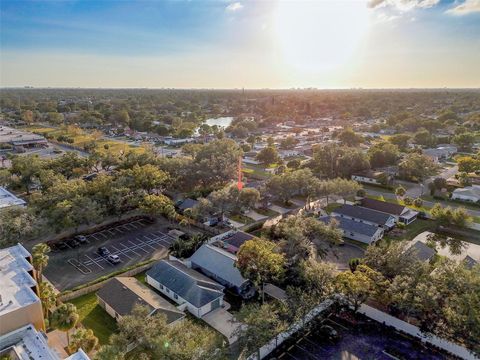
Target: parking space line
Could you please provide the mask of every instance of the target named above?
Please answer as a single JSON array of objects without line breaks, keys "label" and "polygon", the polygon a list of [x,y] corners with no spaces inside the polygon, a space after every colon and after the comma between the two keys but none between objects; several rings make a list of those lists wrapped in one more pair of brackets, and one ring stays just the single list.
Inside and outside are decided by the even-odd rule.
[{"label": "parking space line", "polygon": [[119,234],[123,234],[126,232],[118,227],[117,227],[113,229],[115,230],[114,231],[121,233]]},{"label": "parking space line", "polygon": [[93,259],[89,256],[86,254],[85,255],[86,257],[91,260],[91,261],[102,269],[104,269],[104,267],[100,265],[97,261]]},{"label": "parking space line", "polygon": [[144,242],[144,244],[150,247],[154,250],[156,250],[158,249],[154,247],[149,244],[150,243]]},{"label": "parking space line", "polygon": [[105,231],[101,231],[94,234],[97,235],[101,235],[104,239],[108,239],[108,236],[103,233]]},{"label": "parking space line", "polygon": [[134,246],[132,247],[127,248],[129,249],[133,252],[139,256],[141,256],[143,255],[134,250],[137,249],[138,249],[138,244],[136,244],[129,240],[128,242]]},{"label": "parking space line", "polygon": [[[72,258],[72,259],[67,260],[68,263],[74,267],[83,274],[85,275],[91,273],[92,271],[88,267],[78,262],[78,260]],[[82,265],[88,271],[84,271],[80,266]],[[78,264],[78,265],[76,264],[77,262]]]},{"label": "parking space line", "polygon": [[95,240],[99,241],[102,240],[97,237],[97,234],[93,234],[91,235]]},{"label": "parking space line", "polygon": [[109,229],[105,230],[113,236],[115,235],[115,232],[111,229]]},{"label": "parking space line", "polygon": [[[147,253],[149,252],[142,247],[141,248],[141,244],[142,244],[146,243],[140,240],[142,239],[138,239],[138,238],[136,239],[141,241],[141,243],[139,244],[134,245],[138,248],[136,249],[140,249]],[[130,241],[129,242],[133,244],[135,244]]]},{"label": "parking space line", "polygon": [[139,228],[133,223],[128,223],[123,225],[130,230],[134,230]]},{"label": "parking space line", "polygon": [[126,231],[131,231],[131,229],[125,225],[123,225],[119,227]]},{"label": "parking space line", "polygon": [[120,250],[114,246],[112,244],[111,247],[117,250],[117,255],[125,255],[127,258],[132,259],[134,259],[129,255],[127,253],[127,251],[121,250]]},{"label": "parking space line", "polygon": [[128,252],[132,252],[139,256],[142,255],[135,252],[135,251],[130,248],[128,248],[125,244],[121,243],[118,245],[120,245],[124,248],[126,248],[123,251],[124,255],[125,254]]}]

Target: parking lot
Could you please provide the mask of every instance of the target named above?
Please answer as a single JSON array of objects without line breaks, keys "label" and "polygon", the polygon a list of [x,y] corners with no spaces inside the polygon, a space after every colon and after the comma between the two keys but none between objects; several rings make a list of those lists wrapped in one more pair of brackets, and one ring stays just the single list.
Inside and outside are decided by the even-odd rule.
[{"label": "parking lot", "polygon": [[448,355],[424,346],[416,340],[390,329],[383,325],[372,320],[365,320],[368,322],[353,327],[345,323],[340,319],[333,316],[327,320],[323,324],[334,330],[337,335],[336,339],[329,339],[318,327],[314,327],[300,338],[289,341],[281,346],[269,356],[267,360],[302,360],[307,359],[318,360],[322,359],[335,360],[369,359],[382,360],[405,359],[440,360],[451,359]]},{"label": "parking lot", "polygon": [[[137,219],[126,223],[117,225],[86,235],[86,241],[80,245],[73,244],[69,241],[64,242],[63,249],[56,248],[50,254],[49,264],[44,273],[47,278],[60,290],[68,289],[93,280],[137,263],[153,258],[160,258],[167,255],[167,249],[175,239],[167,234],[168,230],[166,223],[159,222],[152,224],[143,219]],[[99,247],[105,247],[111,255],[117,255],[120,263],[115,264],[108,260],[106,256],[101,256],[98,252]]]}]

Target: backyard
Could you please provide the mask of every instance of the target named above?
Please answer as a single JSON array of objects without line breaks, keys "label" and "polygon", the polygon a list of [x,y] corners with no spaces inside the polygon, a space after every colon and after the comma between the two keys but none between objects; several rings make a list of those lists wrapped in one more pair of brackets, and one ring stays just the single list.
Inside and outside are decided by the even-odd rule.
[{"label": "backyard", "polygon": [[117,325],[115,320],[102,308],[98,304],[96,294],[96,292],[92,292],[68,301],[76,306],[80,317],[79,320],[85,328],[91,329],[99,340],[100,345],[107,344],[110,336],[113,333],[117,330]]},{"label": "backyard", "polygon": [[66,145],[71,145],[83,150],[85,145],[94,142],[97,144],[97,150],[104,153],[108,152],[117,153],[121,151],[132,151],[142,153],[145,151],[145,147],[131,145],[124,142],[112,140],[108,140],[101,138],[100,134],[92,132],[86,132],[80,129],[75,129],[75,131],[70,131],[67,129],[59,129],[44,127],[27,127],[22,130],[28,131],[46,136],[58,141],[58,136],[66,136],[73,139],[73,143],[71,143],[60,141]]}]

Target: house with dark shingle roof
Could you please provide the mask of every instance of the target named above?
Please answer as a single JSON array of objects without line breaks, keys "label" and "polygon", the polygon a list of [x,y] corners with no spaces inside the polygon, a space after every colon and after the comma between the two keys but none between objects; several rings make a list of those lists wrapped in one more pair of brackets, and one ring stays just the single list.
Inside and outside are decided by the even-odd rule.
[{"label": "house with dark shingle roof", "polygon": [[411,246],[404,251],[408,254],[412,255],[418,259],[419,260],[425,262],[429,262],[436,254],[436,250],[430,247],[426,244],[420,241],[416,241],[415,243],[411,244]]},{"label": "house with dark shingle roof", "polygon": [[363,198],[360,203],[361,207],[363,207],[382,212],[389,214],[395,217],[396,222],[400,222],[407,225],[415,221],[418,215],[418,212],[408,208],[399,204],[392,203],[369,198]]},{"label": "house with dark shingle roof", "polygon": [[130,315],[135,305],[141,305],[147,307],[150,311],[149,315],[160,313],[166,316],[167,324],[171,324],[184,318],[186,313],[178,309],[165,299],[143,284],[135,278],[131,277],[114,277],[105,284],[96,294],[99,305],[111,316],[117,320],[126,315]]},{"label": "house with dark shingle roof", "polygon": [[186,309],[195,316],[200,318],[211,311],[220,307],[223,305],[224,287],[218,283],[193,269],[189,268],[179,261],[173,260],[161,260],[155,264],[146,274],[147,283],[181,306],[179,308]]},{"label": "house with dark shingle roof", "polygon": [[344,218],[339,217],[323,216],[318,219],[328,224],[332,219],[336,221],[338,227],[343,233],[343,237],[354,240],[359,241],[363,243],[370,244],[374,243],[382,238],[384,234],[384,229],[380,227]]},{"label": "house with dark shingle roof", "polygon": [[230,231],[220,234],[211,238],[208,242],[210,244],[214,244],[233,254],[236,254],[242,245],[247,241],[255,238],[255,236],[245,232],[236,230],[230,230]]},{"label": "house with dark shingle roof", "polygon": [[348,219],[358,222],[384,228],[386,230],[392,229],[395,225],[395,217],[389,214],[382,212],[370,209],[363,207],[345,204],[340,207],[332,211],[331,215],[337,217]]}]

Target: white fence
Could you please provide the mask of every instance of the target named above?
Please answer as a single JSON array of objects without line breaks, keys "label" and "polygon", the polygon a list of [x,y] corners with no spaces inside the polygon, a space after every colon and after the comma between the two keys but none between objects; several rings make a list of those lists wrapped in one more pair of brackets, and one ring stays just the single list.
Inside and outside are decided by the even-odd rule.
[{"label": "white fence", "polygon": [[300,330],[309,322],[316,317],[322,312],[329,308],[332,303],[332,300],[326,300],[319,305],[311,311],[306,315],[304,320],[296,322],[290,329],[285,332],[281,333],[271,340],[266,344],[260,348],[258,353],[250,355],[246,360],[260,360],[264,358],[277,348],[281,344],[291,336],[295,333]]},{"label": "white fence", "polygon": [[[461,346],[440,338],[433,335],[426,335],[421,332],[419,328],[381,311],[364,304],[359,308],[360,313],[380,323],[393,327],[399,331],[405,333],[433,346],[437,347],[456,356],[466,360],[480,360],[477,356],[465,348]],[[332,303],[332,300],[326,300],[307,314],[304,321],[297,322],[287,331],[279,334],[276,338],[272,339],[266,344],[260,348],[258,352],[249,356],[246,360],[259,360],[263,359],[272,352],[287,339],[295,333],[300,330],[309,322],[316,317],[322,312],[329,308]]]},{"label": "white fence", "polygon": [[415,326],[390,315],[367,305],[364,304],[360,306],[359,312],[370,318],[386,325],[391,326],[400,331],[417,338],[424,342],[437,347],[463,359],[470,360],[480,359],[471,352],[465,348],[451,342],[432,335],[426,335],[421,332],[419,328]]}]

